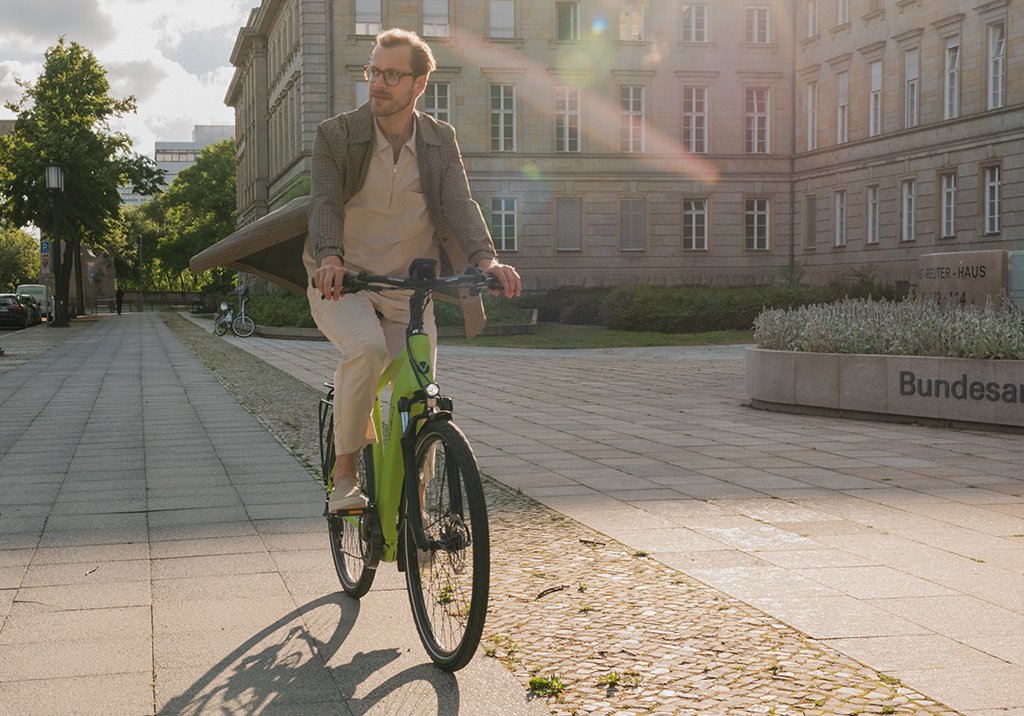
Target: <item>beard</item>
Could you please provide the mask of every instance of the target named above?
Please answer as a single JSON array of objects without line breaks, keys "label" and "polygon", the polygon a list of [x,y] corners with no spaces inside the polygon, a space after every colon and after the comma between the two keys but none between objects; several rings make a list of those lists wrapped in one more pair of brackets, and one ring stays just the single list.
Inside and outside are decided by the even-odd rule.
[{"label": "beard", "polygon": [[372,92],[370,95],[370,110],[373,115],[379,117],[385,117],[400,113],[410,106],[415,100],[412,84],[411,82],[407,92],[397,91],[397,88],[387,88],[385,98],[385,92],[381,92],[379,96],[375,96]]}]

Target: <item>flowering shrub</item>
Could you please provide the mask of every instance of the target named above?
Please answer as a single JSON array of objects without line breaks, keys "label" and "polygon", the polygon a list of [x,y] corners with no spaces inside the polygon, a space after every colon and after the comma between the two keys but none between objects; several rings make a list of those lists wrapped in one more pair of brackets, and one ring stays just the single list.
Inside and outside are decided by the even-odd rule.
[{"label": "flowering shrub", "polygon": [[811,305],[793,309],[771,309],[763,311],[754,321],[754,338],[759,346],[766,349],[834,353],[847,353],[972,358],[1024,359],[1024,313],[1007,302],[1006,308],[989,303],[983,307],[965,306],[944,310],[933,302],[921,302],[911,299],[895,302],[854,299],[846,299],[835,303]]}]

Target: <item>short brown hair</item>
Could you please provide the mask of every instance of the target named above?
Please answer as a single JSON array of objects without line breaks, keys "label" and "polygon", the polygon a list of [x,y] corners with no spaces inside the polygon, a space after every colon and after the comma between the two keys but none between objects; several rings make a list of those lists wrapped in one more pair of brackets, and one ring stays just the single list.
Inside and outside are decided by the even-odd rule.
[{"label": "short brown hair", "polygon": [[416,32],[397,28],[393,28],[382,32],[376,36],[376,46],[391,47],[406,45],[412,49],[412,69],[416,77],[426,75],[436,69],[436,62],[430,48],[426,43]]}]

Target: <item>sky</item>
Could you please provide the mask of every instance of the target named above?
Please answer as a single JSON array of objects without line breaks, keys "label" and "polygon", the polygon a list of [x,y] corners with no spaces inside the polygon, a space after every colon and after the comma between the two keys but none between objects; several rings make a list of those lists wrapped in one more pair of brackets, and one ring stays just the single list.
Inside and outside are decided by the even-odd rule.
[{"label": "sky", "polygon": [[259,0],[0,0],[0,119],[14,119],[15,113],[1,105],[21,98],[23,91],[14,80],[33,80],[41,73],[45,51],[65,35],[67,41],[76,41],[92,51],[106,71],[114,97],[136,96],[137,113],[111,122],[113,129],[126,132],[133,140],[135,151],[153,158],[154,141],[191,141],[194,124],[234,124],[234,111],[223,103],[233,72],[229,58],[240,27],[244,26],[252,8],[260,5]]}]

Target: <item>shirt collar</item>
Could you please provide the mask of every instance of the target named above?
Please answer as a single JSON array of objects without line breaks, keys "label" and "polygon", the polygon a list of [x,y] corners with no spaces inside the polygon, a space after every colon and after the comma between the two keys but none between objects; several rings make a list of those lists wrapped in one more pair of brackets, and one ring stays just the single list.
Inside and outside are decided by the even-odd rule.
[{"label": "shirt collar", "polygon": [[[376,138],[375,140],[374,155],[390,148],[390,144],[374,118],[373,123]],[[416,142],[418,127],[418,123],[415,116],[413,118],[413,130],[409,140],[402,146],[408,147],[414,157],[416,156]]]}]

